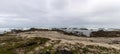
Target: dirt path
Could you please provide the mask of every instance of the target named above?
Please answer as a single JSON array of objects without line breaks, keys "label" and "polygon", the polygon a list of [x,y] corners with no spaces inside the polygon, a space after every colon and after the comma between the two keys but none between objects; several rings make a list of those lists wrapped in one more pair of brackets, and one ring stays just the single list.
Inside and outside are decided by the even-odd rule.
[{"label": "dirt path", "polygon": [[[120,42],[120,37],[114,38],[102,38],[104,37],[95,38],[83,37],[79,37],[67,35],[65,35],[55,31],[41,31],[37,32],[29,32],[17,34],[18,36],[27,37],[40,37],[49,38],[54,40],[58,39],[56,40],[62,40],[62,42],[66,42],[75,43],[83,43],[87,45],[97,45],[107,47],[112,47],[118,49],[120,49],[120,45],[119,40]],[[114,44],[113,42],[115,41],[118,42]]]}]

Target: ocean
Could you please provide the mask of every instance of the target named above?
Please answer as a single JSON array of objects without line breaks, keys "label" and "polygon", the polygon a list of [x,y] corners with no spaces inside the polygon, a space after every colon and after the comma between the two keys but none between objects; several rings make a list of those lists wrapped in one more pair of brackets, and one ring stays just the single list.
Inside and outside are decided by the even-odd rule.
[{"label": "ocean", "polygon": [[15,29],[26,30],[30,28],[0,28],[0,34],[2,34],[6,31],[7,32],[12,31],[10,30]]},{"label": "ocean", "polygon": [[11,29],[9,28],[0,28],[0,34],[2,34],[6,31],[11,31]]}]

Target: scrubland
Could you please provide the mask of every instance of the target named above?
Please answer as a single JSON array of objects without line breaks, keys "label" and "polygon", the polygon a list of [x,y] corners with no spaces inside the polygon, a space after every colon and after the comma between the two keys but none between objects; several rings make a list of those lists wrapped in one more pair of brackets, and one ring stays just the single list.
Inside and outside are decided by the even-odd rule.
[{"label": "scrubland", "polygon": [[4,35],[0,36],[0,54],[120,54],[120,45],[119,41],[120,37],[78,37],[71,35],[67,35],[54,31],[31,31],[29,32],[24,32],[13,34],[8,35]]}]

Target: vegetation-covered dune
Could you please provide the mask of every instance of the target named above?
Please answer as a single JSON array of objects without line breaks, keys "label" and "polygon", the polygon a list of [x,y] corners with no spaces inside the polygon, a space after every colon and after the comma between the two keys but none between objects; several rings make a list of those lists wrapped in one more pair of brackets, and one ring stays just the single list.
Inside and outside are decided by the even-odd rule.
[{"label": "vegetation-covered dune", "polygon": [[120,50],[113,48],[109,48],[101,46],[93,45],[86,45],[83,43],[78,43],[80,42],[76,43],[65,42],[62,40],[52,40],[47,38],[35,37],[25,37],[27,38],[12,36],[1,36],[0,39],[0,54],[120,54]]},{"label": "vegetation-covered dune", "polygon": [[[36,29],[32,28],[29,30],[13,30],[10,32],[5,33],[0,35],[0,54],[120,54],[120,47],[119,49],[120,45],[119,46],[120,42],[120,37],[103,37],[102,34],[100,36],[102,37],[78,37],[73,34],[66,34],[65,32],[57,30],[58,31],[54,30],[40,29]],[[98,35],[100,34],[95,32],[94,35]],[[108,32],[104,33],[107,34],[108,34]],[[116,34],[115,32],[114,34]]]}]

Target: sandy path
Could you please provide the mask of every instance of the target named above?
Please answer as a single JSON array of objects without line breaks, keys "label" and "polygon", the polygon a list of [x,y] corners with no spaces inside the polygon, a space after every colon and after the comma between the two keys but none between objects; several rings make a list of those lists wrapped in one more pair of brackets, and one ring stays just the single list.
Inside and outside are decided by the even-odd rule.
[{"label": "sandy path", "polygon": [[120,41],[120,37],[114,38],[106,38],[100,37],[102,38],[98,37],[100,38],[92,38],[82,37],[78,37],[67,35],[65,35],[55,31],[41,31],[37,32],[30,32],[22,33],[18,34],[18,36],[27,37],[40,37],[49,38],[55,40],[55,39],[59,40],[58,39],[63,41],[61,42],[67,42],[74,43],[78,42],[76,43],[83,43],[87,45],[98,45],[108,47],[112,47],[118,49],[120,49],[120,44],[108,44],[111,43],[113,41]]}]

